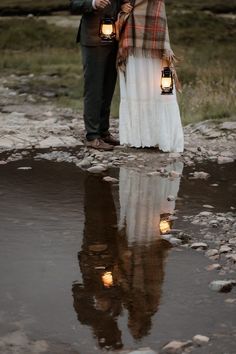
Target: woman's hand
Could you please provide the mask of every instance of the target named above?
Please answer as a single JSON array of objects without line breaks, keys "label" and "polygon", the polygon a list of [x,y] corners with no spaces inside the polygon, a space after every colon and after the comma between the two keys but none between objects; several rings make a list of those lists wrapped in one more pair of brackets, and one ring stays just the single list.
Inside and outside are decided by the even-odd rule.
[{"label": "woman's hand", "polygon": [[126,2],[128,3],[123,3],[125,4],[121,5],[121,11],[126,13],[130,13],[132,11],[133,7],[130,2]]}]

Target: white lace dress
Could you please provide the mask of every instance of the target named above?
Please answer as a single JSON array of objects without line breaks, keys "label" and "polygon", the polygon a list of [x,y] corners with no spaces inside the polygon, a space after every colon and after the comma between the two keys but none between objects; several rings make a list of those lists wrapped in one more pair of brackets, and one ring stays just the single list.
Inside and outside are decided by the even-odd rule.
[{"label": "white lace dress", "polygon": [[178,104],[175,91],[173,95],[161,95],[160,81],[162,68],[160,59],[143,57],[135,57],[131,55],[128,58],[126,73],[119,72],[121,101],[120,101],[119,124],[120,144],[126,144],[135,147],[149,147],[158,146],[161,151],[168,152],[183,152],[184,144],[183,132]]}]

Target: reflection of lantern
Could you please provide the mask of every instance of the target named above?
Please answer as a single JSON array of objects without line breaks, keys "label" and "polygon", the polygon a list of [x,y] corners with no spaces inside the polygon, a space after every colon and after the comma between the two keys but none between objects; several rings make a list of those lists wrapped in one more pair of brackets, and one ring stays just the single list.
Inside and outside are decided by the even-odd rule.
[{"label": "reflection of lantern", "polygon": [[168,220],[160,220],[160,232],[161,234],[165,234],[169,232],[171,229],[170,221]]},{"label": "reflection of lantern", "polygon": [[102,275],[102,279],[103,285],[107,288],[108,288],[112,286],[113,286],[113,279],[112,272],[108,271],[110,272],[106,272]]},{"label": "reflection of lantern", "polygon": [[161,82],[161,87],[162,91],[161,93],[162,95],[167,94],[173,94],[173,77],[171,69],[168,67],[164,67],[162,71]]},{"label": "reflection of lantern", "polygon": [[99,33],[101,40],[105,42],[109,42],[113,41],[116,36],[116,32],[114,20],[111,18],[105,18],[101,20]]}]

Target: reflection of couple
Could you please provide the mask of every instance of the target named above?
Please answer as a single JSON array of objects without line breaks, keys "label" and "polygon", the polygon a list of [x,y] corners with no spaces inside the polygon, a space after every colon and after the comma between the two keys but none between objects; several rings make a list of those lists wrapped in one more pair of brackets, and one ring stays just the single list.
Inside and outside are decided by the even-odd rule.
[{"label": "reflection of couple", "polygon": [[[183,152],[183,135],[178,104],[176,98],[175,88],[172,95],[161,95],[160,80],[163,67],[173,67],[174,55],[170,46],[164,0],[71,0],[71,8],[73,12],[83,14],[77,38],[81,45],[84,74],[84,117],[86,133],[87,146],[101,150],[112,150],[113,146],[120,143],[109,133],[109,122],[110,108],[117,77],[116,64],[118,62],[120,82],[120,110],[119,131],[121,144],[128,144],[134,147],[144,147],[157,146],[164,151]],[[99,36],[99,27],[102,19],[108,17],[117,20],[117,31],[119,35],[119,43],[115,40],[104,43]],[[176,86],[178,86],[178,81],[173,68]]]},{"label": "reflection of couple", "polygon": [[155,176],[146,176],[134,171],[120,169],[120,202],[121,206],[119,226],[117,230],[117,220],[115,206],[110,185],[103,182],[100,178],[93,176],[88,176],[85,182],[85,224],[82,248],[78,255],[80,267],[83,278],[83,284],[73,284],[74,307],[80,322],[91,327],[101,347],[106,346],[116,348],[122,347],[122,334],[117,322],[118,317],[122,315],[122,309],[126,309],[128,313],[128,328],[133,338],[139,339],[148,334],[151,328],[151,318],[158,309],[161,296],[161,289],[164,277],[164,261],[169,245],[160,238],[160,215],[164,213],[172,213],[174,209],[174,201],[167,202],[168,195],[177,196],[179,184],[178,178],[173,181]]}]

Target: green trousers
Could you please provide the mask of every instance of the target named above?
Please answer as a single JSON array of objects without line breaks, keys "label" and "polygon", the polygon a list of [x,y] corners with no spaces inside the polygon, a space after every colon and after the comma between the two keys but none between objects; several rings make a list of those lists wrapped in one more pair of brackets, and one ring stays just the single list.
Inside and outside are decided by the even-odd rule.
[{"label": "green trousers", "polygon": [[117,48],[117,43],[113,43],[108,45],[92,46],[85,46],[81,45],[83,65],[84,75],[84,119],[86,134],[86,139],[90,141],[107,135],[109,131],[109,120],[111,103],[114,92],[117,76],[116,64]]}]

